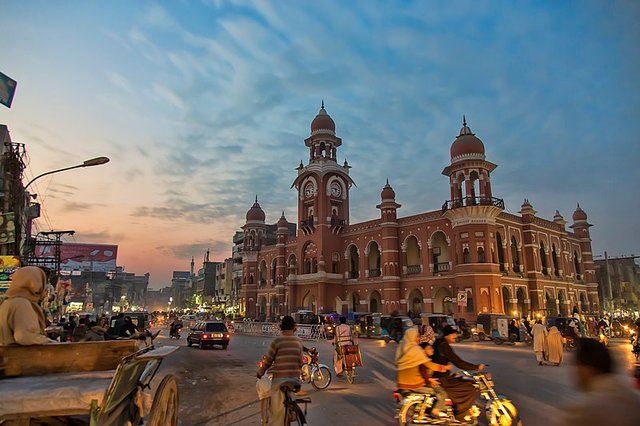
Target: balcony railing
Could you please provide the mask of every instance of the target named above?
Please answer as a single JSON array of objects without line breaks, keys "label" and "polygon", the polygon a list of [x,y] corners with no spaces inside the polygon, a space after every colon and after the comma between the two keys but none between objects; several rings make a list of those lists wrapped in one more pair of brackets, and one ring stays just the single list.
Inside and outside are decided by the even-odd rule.
[{"label": "balcony railing", "polygon": [[331,217],[331,226],[345,226],[345,220],[337,217]]},{"label": "balcony railing", "polygon": [[348,278],[351,279],[355,279],[359,278],[359,271],[349,271],[348,274]]},{"label": "balcony railing", "polygon": [[266,279],[259,279],[258,283],[259,287],[265,287],[266,283]]},{"label": "balcony railing", "polygon": [[434,264],[434,273],[451,271],[450,270],[450,266],[449,262],[440,262]]},{"label": "balcony railing", "polygon": [[421,271],[421,265],[411,265],[407,266],[407,275],[419,274]]},{"label": "balcony railing", "polygon": [[369,272],[369,277],[379,277],[381,274],[381,270],[379,269],[370,269]]},{"label": "balcony railing", "polygon": [[550,275],[549,268],[547,267],[543,267],[542,270],[543,275],[548,275],[546,276]]},{"label": "balcony railing", "polygon": [[504,203],[503,199],[499,199],[494,197],[465,197],[461,199],[448,200],[443,204],[442,209],[443,212],[452,209],[464,207],[480,205],[485,205],[497,207],[504,210]]},{"label": "balcony railing", "polygon": [[513,267],[513,271],[517,273],[521,273],[522,272],[521,269],[521,265],[517,264],[514,264]]},{"label": "balcony railing", "polygon": [[300,221],[300,226],[302,227],[306,227],[313,228],[314,226],[314,220],[311,216],[311,218],[304,219]]}]

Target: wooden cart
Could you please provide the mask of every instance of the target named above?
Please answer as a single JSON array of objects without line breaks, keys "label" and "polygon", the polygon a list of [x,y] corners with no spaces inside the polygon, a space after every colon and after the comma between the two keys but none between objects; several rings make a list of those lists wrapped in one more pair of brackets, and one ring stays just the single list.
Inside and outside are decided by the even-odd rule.
[{"label": "wooden cart", "polygon": [[165,376],[160,383],[152,400],[147,391],[164,357],[177,350],[176,346],[150,347],[136,352],[136,342],[132,340],[116,341],[71,343],[28,346],[0,346],[0,425],[88,425],[92,426],[138,424],[158,426],[163,425],[176,426],[179,401],[177,383],[172,375]]}]

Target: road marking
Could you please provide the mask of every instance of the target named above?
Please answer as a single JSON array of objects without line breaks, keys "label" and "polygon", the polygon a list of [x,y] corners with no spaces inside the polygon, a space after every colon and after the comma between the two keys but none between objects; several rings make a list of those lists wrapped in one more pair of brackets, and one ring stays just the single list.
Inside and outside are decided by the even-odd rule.
[{"label": "road marking", "polygon": [[395,371],[395,367],[396,368],[394,363],[388,360],[375,355],[371,352],[367,353],[366,352],[366,356],[372,358],[382,364],[385,365]]}]

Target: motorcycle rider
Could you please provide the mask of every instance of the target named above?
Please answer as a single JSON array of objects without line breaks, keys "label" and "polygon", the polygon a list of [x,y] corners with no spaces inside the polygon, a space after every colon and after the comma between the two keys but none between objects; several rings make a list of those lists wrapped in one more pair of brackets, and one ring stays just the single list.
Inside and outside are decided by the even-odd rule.
[{"label": "motorcycle rider", "polygon": [[178,318],[176,317],[170,325],[170,337],[179,337],[179,332],[183,327],[182,321]]},{"label": "motorcycle rider", "polygon": [[[438,418],[440,414],[445,408],[445,402],[446,394],[440,386],[438,380],[431,377],[433,371],[447,372],[452,366],[445,366],[434,363],[428,358],[426,350],[419,345],[420,335],[417,327],[411,327],[405,331],[404,335],[396,351],[395,358],[397,374],[397,388],[403,390],[411,390],[412,392],[433,395],[437,398],[431,413],[432,417]],[[431,347],[424,344],[427,348]]]},{"label": "motorcycle rider", "polygon": [[338,377],[341,377],[343,373],[343,364],[342,360],[343,354],[343,347],[349,345],[353,345],[354,343],[352,331],[350,326],[346,324],[346,318],[342,315],[339,320],[340,321],[340,325],[336,327],[335,331],[334,340],[335,351],[334,352],[334,369]]},{"label": "motorcycle rider", "polygon": [[[450,372],[446,372],[434,371],[434,378],[439,379],[441,385],[454,403],[455,416],[458,421],[464,421],[468,420],[469,414],[469,410],[478,396],[478,392],[472,383],[453,376]],[[460,369],[481,371],[485,368],[484,364],[473,364],[465,361],[455,354],[450,345],[456,341],[457,337],[457,330],[448,324],[443,330],[443,337],[438,338],[434,344],[434,354],[433,361],[438,364],[445,366],[451,363]]]}]

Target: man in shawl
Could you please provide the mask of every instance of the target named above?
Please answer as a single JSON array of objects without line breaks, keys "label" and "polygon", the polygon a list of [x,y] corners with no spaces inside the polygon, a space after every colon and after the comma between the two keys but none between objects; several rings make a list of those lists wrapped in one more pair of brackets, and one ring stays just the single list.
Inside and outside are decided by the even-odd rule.
[{"label": "man in shawl", "polygon": [[[469,410],[478,396],[478,391],[471,382],[463,380],[449,373],[436,371],[433,376],[439,379],[442,386],[454,403],[455,412],[455,416],[458,421],[466,421],[469,417]],[[457,331],[450,324],[443,328],[443,337],[436,339],[434,346],[434,356],[433,360],[438,364],[447,366],[450,362],[460,369],[475,371],[476,370],[480,371],[484,369],[484,364],[472,364],[461,359],[453,350],[450,345],[456,341],[457,337]]]},{"label": "man in shawl", "polygon": [[562,336],[557,327],[553,326],[549,331],[547,338],[548,356],[548,361],[554,365],[559,366],[562,361],[563,355],[563,343]]},{"label": "man in shawl", "polygon": [[412,327],[406,330],[400,343],[396,351],[395,358],[397,374],[397,387],[400,389],[406,389],[416,393],[435,394],[436,402],[431,412],[431,416],[438,417],[440,413],[445,407],[445,402],[446,394],[439,384],[438,380],[431,377],[433,371],[445,372],[452,367],[437,364],[433,362],[428,358],[424,349],[419,345],[420,335],[417,327]]},{"label": "man in shawl", "polygon": [[45,334],[45,316],[40,304],[46,296],[46,275],[42,269],[32,266],[27,266],[18,269],[12,276],[12,282],[6,294],[6,299],[0,303],[0,346],[16,344],[21,345],[29,345],[46,344],[54,341],[47,338]]},{"label": "man in shawl", "polygon": [[539,365],[543,365],[543,363],[546,357],[547,349],[547,336],[548,332],[546,328],[542,323],[541,319],[538,319],[532,328],[531,333],[533,337],[533,349],[535,353]]}]

